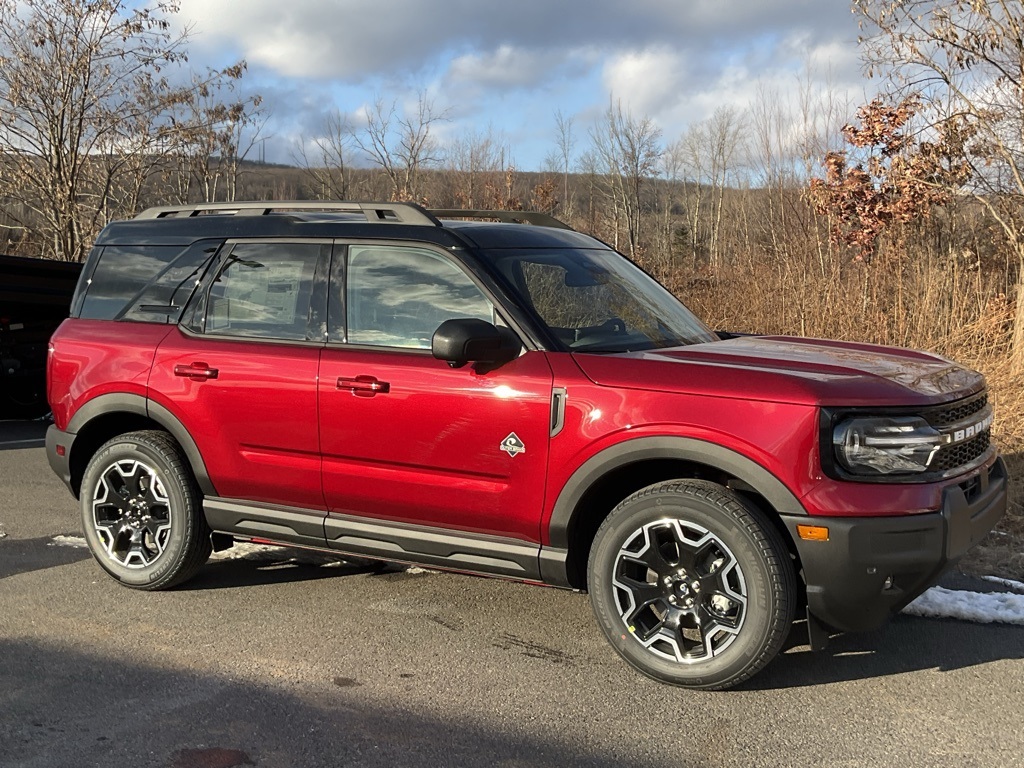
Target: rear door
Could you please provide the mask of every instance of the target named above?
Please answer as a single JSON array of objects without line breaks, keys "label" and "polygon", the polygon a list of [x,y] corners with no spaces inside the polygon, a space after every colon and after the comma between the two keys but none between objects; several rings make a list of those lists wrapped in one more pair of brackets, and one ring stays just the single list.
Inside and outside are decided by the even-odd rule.
[{"label": "rear door", "polygon": [[332,518],[357,516],[395,523],[455,530],[539,543],[551,419],[552,373],[543,351],[530,351],[491,371],[471,364],[457,369],[433,358],[429,349],[433,332],[445,319],[473,317],[503,323],[483,287],[449,254],[430,247],[397,244],[353,244],[337,247],[330,289],[330,335],[321,357],[319,391],[324,489],[329,512],[328,529]]},{"label": "rear door", "polygon": [[210,282],[178,329],[169,334],[157,350],[150,380],[150,398],[171,411],[180,420],[197,443],[216,491],[220,497],[317,510],[322,520],[324,505],[320,473],[316,380],[325,328],[323,302],[331,244],[306,240],[299,242],[228,242]]}]

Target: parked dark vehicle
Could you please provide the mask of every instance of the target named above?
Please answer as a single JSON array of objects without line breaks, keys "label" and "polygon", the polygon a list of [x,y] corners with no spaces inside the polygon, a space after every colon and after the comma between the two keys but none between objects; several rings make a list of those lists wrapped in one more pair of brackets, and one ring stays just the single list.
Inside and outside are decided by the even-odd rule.
[{"label": "parked dark vehicle", "polygon": [[73,292],[81,270],[81,264],[0,255],[0,418],[33,418],[47,413],[45,378],[47,345],[49,338],[63,320],[68,317]]},{"label": "parked dark vehicle", "polygon": [[922,592],[998,522],[1006,507],[1006,470],[990,441],[992,413],[983,376],[933,354],[847,342],[716,334],[644,272],[604,244],[540,213],[425,210],[414,205],[378,203],[234,203],[155,209],[105,228],[90,255],[68,319],[51,339],[48,394],[55,422],[46,439],[51,466],[80,500],[85,537],[98,563],[125,586],[153,590],[181,584],[233,538],[269,541],[588,591],[598,623],[616,652],[643,673],[670,684],[709,689],[729,688],[756,673],[778,653],[797,618],[806,620],[812,647],[822,648],[830,630],[873,630]]}]

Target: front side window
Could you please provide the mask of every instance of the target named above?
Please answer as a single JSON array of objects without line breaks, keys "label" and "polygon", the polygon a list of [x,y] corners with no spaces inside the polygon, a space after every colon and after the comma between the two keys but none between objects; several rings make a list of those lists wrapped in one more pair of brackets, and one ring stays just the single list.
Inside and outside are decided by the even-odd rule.
[{"label": "front side window", "polygon": [[330,247],[314,243],[240,243],[233,246],[211,287],[206,307],[204,331],[209,334],[290,340],[303,340],[307,338],[315,271],[322,249]]},{"label": "front side window", "polygon": [[425,249],[384,245],[364,246],[349,246],[346,277],[345,310],[348,342],[352,344],[429,350],[434,331],[447,319],[474,318],[494,322],[494,307],[471,279],[457,266],[444,256]]}]

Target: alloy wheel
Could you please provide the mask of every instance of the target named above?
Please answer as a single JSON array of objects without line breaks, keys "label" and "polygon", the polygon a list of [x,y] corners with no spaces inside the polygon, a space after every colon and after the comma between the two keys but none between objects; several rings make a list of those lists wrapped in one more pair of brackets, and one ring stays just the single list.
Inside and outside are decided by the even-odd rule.
[{"label": "alloy wheel", "polygon": [[96,485],[92,505],[92,520],[94,529],[104,548],[108,558],[127,568],[144,568],[155,562],[165,550],[171,534],[171,513],[169,499],[163,484],[153,468],[139,460],[122,460],[110,465],[102,472]]},{"label": "alloy wheel", "polygon": [[704,661],[725,651],[737,637],[746,619],[747,597],[746,582],[736,556],[720,538],[701,526],[684,520],[666,519],[644,525],[626,538],[614,560],[612,581],[615,606],[630,635],[651,652],[667,660],[687,664]]}]

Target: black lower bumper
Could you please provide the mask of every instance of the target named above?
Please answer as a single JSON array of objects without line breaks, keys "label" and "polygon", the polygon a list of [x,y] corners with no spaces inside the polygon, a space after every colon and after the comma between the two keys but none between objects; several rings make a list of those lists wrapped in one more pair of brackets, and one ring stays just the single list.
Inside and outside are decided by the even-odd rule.
[{"label": "black lower bumper", "polygon": [[77,498],[77,493],[72,483],[69,457],[70,457],[72,444],[76,436],[70,433],[64,432],[51,425],[47,430],[45,443],[47,458],[52,469]]},{"label": "black lower bumper", "polygon": [[[995,525],[1006,511],[1007,479],[1004,462],[1001,458],[967,483],[953,484],[945,489],[942,510],[932,513],[875,518],[814,517],[785,515],[783,519],[797,546],[806,585],[808,609],[815,618],[840,631],[862,631],[876,628],[935,583],[941,573],[984,537]],[[800,538],[797,525],[827,526],[829,532],[827,541],[807,541]]]}]

